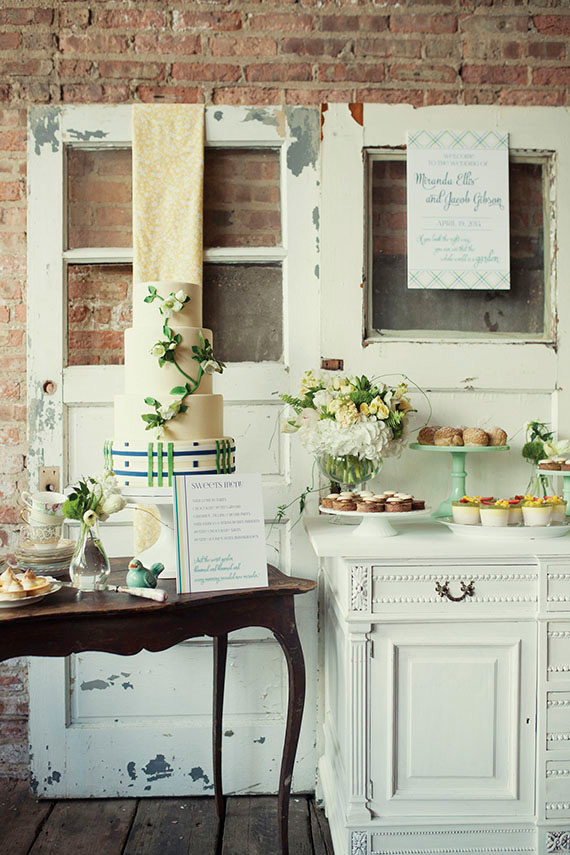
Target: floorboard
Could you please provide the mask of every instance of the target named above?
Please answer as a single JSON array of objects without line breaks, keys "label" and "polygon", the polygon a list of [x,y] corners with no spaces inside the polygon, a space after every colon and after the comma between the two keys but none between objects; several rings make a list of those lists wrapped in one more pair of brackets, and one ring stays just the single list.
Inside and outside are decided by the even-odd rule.
[{"label": "floorboard", "polygon": [[144,799],[140,800],[123,855],[192,855],[214,855],[216,842],[217,822],[214,800],[210,798],[181,799]]},{"label": "floorboard", "polygon": [[[24,782],[0,781],[0,855],[271,855],[278,852],[277,798],[273,796],[231,797],[227,798],[227,812],[222,841],[217,840],[218,826],[213,798],[170,798],[69,800],[55,801],[35,799]],[[289,835],[291,855],[334,855],[323,811],[317,809],[312,796],[292,796],[290,803]]]},{"label": "floorboard", "polygon": [[30,855],[64,855],[117,855],[121,853],[129,832],[137,806],[136,799],[104,799],[100,800],[73,800],[56,802],[49,816],[41,829],[35,842],[29,851]]},{"label": "floorboard", "polygon": [[34,799],[31,795],[26,782],[0,782],[0,851],[14,855],[26,855],[34,842],[42,826],[52,809],[52,803]]}]

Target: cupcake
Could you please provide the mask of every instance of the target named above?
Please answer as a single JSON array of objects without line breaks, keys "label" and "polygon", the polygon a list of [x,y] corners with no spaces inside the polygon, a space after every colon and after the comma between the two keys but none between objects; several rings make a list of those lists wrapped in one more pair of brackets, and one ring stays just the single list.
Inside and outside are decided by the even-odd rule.
[{"label": "cupcake", "polygon": [[508,500],[509,504],[509,510],[508,525],[517,525],[522,524],[523,520],[522,509],[522,503],[524,496],[516,495]]},{"label": "cupcake", "polygon": [[424,510],[425,508],[425,500],[419,500],[414,498],[412,502],[412,509],[413,511]]},{"label": "cupcake", "polygon": [[509,504],[508,500],[505,499],[487,503],[484,499],[480,506],[481,525],[491,527],[504,527],[508,525],[509,517]]},{"label": "cupcake", "polygon": [[323,498],[320,503],[322,508],[333,509],[334,507],[334,501],[338,498],[338,494],[333,493]]},{"label": "cupcake", "polygon": [[538,468],[544,471],[561,471],[561,463],[554,459],[544,459],[539,461]]},{"label": "cupcake", "polygon": [[411,499],[402,499],[394,497],[386,499],[385,507],[385,511],[395,513],[403,512],[407,512],[411,511],[412,503]]},{"label": "cupcake", "polygon": [[552,496],[550,497],[546,497],[546,502],[551,505],[552,509],[551,523],[566,523],[566,512],[567,502],[563,499],[557,496]]},{"label": "cupcake", "polygon": [[564,471],[570,471],[570,459],[566,459],[561,465],[561,470]]},{"label": "cupcake", "polygon": [[547,526],[551,522],[553,510],[553,506],[544,499],[535,497],[530,497],[526,496],[522,506],[523,519],[525,526]]},{"label": "cupcake", "polygon": [[377,501],[372,497],[365,497],[367,498],[357,500],[357,510],[362,513],[376,513],[384,511],[384,503]]},{"label": "cupcake", "polygon": [[452,502],[453,523],[468,525],[477,525],[480,521],[480,505],[478,497],[470,497],[464,496],[461,500]]}]

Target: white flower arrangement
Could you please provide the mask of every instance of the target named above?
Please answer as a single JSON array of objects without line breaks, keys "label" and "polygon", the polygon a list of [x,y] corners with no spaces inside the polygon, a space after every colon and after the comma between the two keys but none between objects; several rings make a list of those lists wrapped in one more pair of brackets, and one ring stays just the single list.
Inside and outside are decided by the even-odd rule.
[{"label": "white flower arrangement", "polygon": [[286,419],[283,425],[285,432],[297,432],[305,448],[315,456],[348,457],[378,465],[383,458],[399,455],[404,445],[408,414],[414,410],[407,395],[408,387],[404,382],[393,388],[376,380],[365,377],[336,377],[332,379],[320,379],[309,371],[302,378],[300,395],[297,399],[287,395],[279,396],[295,410],[295,417]]},{"label": "white flower arrangement", "polygon": [[120,486],[113,472],[106,470],[99,475],[87,478],[72,489],[62,507],[62,512],[66,518],[78,520],[90,528],[98,521],[106,521],[111,514],[121,511],[126,505],[126,500],[121,494]]}]

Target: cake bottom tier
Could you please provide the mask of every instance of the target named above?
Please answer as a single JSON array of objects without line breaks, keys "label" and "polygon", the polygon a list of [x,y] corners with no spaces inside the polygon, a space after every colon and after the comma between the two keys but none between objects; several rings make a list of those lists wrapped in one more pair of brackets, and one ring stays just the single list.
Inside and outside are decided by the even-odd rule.
[{"label": "cake bottom tier", "polygon": [[229,437],[221,437],[182,442],[170,442],[158,441],[144,442],[128,440],[110,440],[105,443],[105,461],[108,468],[112,468],[120,484],[124,487],[141,489],[172,486],[174,475],[205,475],[231,473],[235,471],[235,440]]}]

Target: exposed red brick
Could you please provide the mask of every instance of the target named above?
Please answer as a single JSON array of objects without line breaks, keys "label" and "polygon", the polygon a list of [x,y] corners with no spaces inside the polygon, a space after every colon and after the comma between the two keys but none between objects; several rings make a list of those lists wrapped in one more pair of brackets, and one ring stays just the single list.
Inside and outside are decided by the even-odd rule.
[{"label": "exposed red brick", "polygon": [[215,88],[212,95],[212,101],[214,105],[241,105],[245,104],[260,105],[276,104],[281,103],[283,96],[282,91],[277,89],[270,89],[263,87],[256,88],[240,86],[231,88]]},{"label": "exposed red brick", "polygon": [[461,73],[464,83],[483,84],[507,83],[516,84],[523,84],[527,83],[528,77],[528,73],[527,69],[516,66],[464,66]]},{"label": "exposed red brick", "polygon": [[172,27],[175,32],[180,30],[189,29],[228,31],[241,29],[242,25],[242,15],[238,12],[204,12],[182,11],[174,10],[172,14]]},{"label": "exposed red brick", "polygon": [[214,36],[209,39],[209,44],[212,55],[221,57],[232,56],[261,57],[277,55],[277,42],[275,38],[269,37],[244,37]]},{"label": "exposed red brick", "polygon": [[6,306],[0,306],[0,323],[6,323],[9,321],[10,315],[10,309]]},{"label": "exposed red brick", "polygon": [[107,349],[114,350],[123,348],[123,334],[121,331],[105,330],[70,330],[68,334],[70,350],[103,349]]},{"label": "exposed red brick", "polygon": [[201,89],[188,87],[163,86],[159,87],[144,85],[139,85],[136,90],[136,94],[140,101],[148,103],[156,102],[199,103],[203,100],[203,94]]},{"label": "exposed red brick", "polygon": [[163,28],[166,24],[166,13],[149,10],[125,9],[107,10],[98,13],[96,24],[104,28],[141,28],[146,29]]},{"label": "exposed red brick", "polygon": [[31,8],[8,8],[0,10],[0,25],[24,26],[33,25],[50,25],[53,20],[54,13],[51,9]]},{"label": "exposed red brick", "polygon": [[455,33],[457,30],[457,17],[453,15],[432,15],[428,14],[418,15],[395,14],[390,16],[389,26],[391,31],[395,33],[431,33],[435,34],[448,33]]},{"label": "exposed red brick", "polygon": [[426,98],[425,102],[427,106],[436,105],[459,104],[460,93],[456,91],[442,90],[436,90],[430,89],[426,94]]},{"label": "exposed red brick", "polygon": [[533,22],[538,32],[542,33],[566,35],[570,34],[570,15],[534,15]]},{"label": "exposed red brick", "polygon": [[424,63],[419,64],[391,65],[389,70],[390,78],[399,81],[431,81],[452,83],[457,81],[458,77],[456,69],[448,66],[435,66]]},{"label": "exposed red brick", "polygon": [[371,56],[409,58],[419,58],[421,54],[422,42],[418,39],[410,39],[406,38],[400,39],[391,36],[386,38],[360,39],[355,42],[354,51],[357,57],[365,58]]},{"label": "exposed red brick", "polygon": [[163,54],[190,55],[201,53],[201,37],[197,35],[176,36],[158,33],[136,33],[134,41],[134,48],[137,53],[150,54],[158,53]]},{"label": "exposed red brick", "polygon": [[382,82],[385,77],[385,65],[376,63],[367,65],[361,64],[352,64],[338,63],[319,66],[319,80],[323,82],[345,82],[349,81],[368,82]]},{"label": "exposed red brick", "polygon": [[26,151],[26,131],[16,131],[12,130],[10,131],[0,131],[0,150],[7,151]]},{"label": "exposed red brick", "polygon": [[479,15],[462,15],[459,19],[459,28],[461,32],[478,33],[525,33],[529,30],[530,20],[527,14],[500,16],[485,14]]},{"label": "exposed red brick", "polygon": [[526,89],[522,90],[500,90],[498,100],[500,104],[509,105],[538,106],[563,106],[566,102],[566,92],[558,90],[537,90]]},{"label": "exposed red brick", "polygon": [[85,28],[89,26],[91,15],[90,9],[86,8],[77,8],[70,7],[59,10],[59,29],[72,28]]},{"label": "exposed red brick", "polygon": [[99,61],[99,70],[102,77],[123,78],[153,79],[157,80],[162,78],[165,72],[165,68],[164,64],[127,61],[115,61]]},{"label": "exposed red brick", "polygon": [[532,76],[533,83],[541,85],[566,86],[570,84],[570,67],[543,67],[534,70]]},{"label": "exposed red brick", "polygon": [[11,50],[16,49],[20,46],[21,42],[21,37],[20,33],[14,32],[9,32],[5,33],[0,33],[0,50]]},{"label": "exposed red brick", "polygon": [[201,62],[192,64],[180,63],[173,63],[171,72],[173,80],[189,80],[221,82],[237,82],[241,79],[242,70],[239,65],[219,64]]},{"label": "exposed red brick", "polygon": [[528,44],[527,49],[528,56],[539,59],[551,60],[564,59],[566,55],[566,43],[562,41],[558,42],[547,42],[543,41],[539,42],[535,41]]},{"label": "exposed red brick", "polygon": [[21,199],[21,188],[19,182],[0,182],[0,201],[13,201]]},{"label": "exposed red brick", "polygon": [[66,77],[85,77],[90,74],[94,66],[92,62],[88,60],[67,60],[61,59],[58,64],[58,67],[60,74]]},{"label": "exposed red brick", "polygon": [[9,399],[18,400],[20,397],[20,384],[15,381],[7,381],[5,382],[0,382],[0,399],[5,400]]},{"label": "exposed red brick", "polygon": [[311,15],[298,13],[292,14],[253,14],[249,15],[247,21],[249,29],[254,30],[273,30],[278,33],[291,32],[310,32],[315,28],[314,24],[314,20]]},{"label": "exposed red brick", "polygon": [[281,53],[286,54],[293,54],[303,56],[336,56],[341,53],[347,45],[347,41],[339,39],[301,38],[286,38],[281,41]]},{"label": "exposed red brick", "polygon": [[120,54],[126,52],[128,48],[128,40],[123,36],[98,33],[88,33],[79,35],[73,34],[61,35],[59,40],[60,50],[65,54],[78,54],[97,55]]},{"label": "exposed red brick", "polygon": [[332,88],[330,89],[307,89],[297,90],[288,88],[285,92],[285,100],[288,105],[317,105],[321,104],[350,102],[353,98],[353,91],[345,89],[340,90]]},{"label": "exposed red brick", "polygon": [[296,81],[308,81],[312,79],[312,70],[311,65],[304,63],[272,63],[270,64],[254,64],[246,67],[246,79],[253,82]]},{"label": "exposed red brick", "polygon": [[423,90],[411,89],[371,89],[360,89],[356,91],[355,101],[358,102],[384,103],[389,104],[404,103],[408,103],[414,106],[422,106],[424,102],[424,94]]}]

